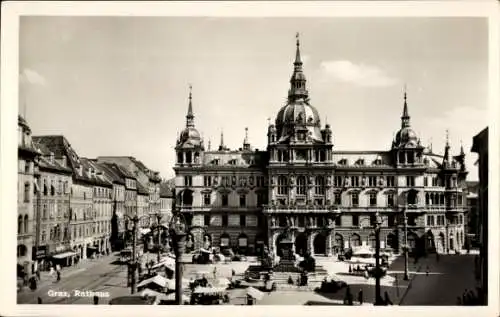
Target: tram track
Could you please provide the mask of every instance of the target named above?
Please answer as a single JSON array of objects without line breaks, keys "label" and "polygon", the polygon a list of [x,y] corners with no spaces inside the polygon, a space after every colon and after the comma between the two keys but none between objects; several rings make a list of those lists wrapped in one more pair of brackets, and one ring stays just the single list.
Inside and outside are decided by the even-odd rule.
[{"label": "tram track", "polygon": [[[53,301],[48,302],[47,304],[70,304],[74,303],[78,301],[83,297],[79,296],[74,296],[73,293],[74,290],[87,291],[98,292],[97,288],[99,288],[108,281],[115,277],[119,273],[123,272],[123,266],[118,266],[112,270],[104,273],[99,274],[98,277],[89,276],[90,281],[82,285],[78,285],[78,287],[74,287],[70,292],[71,297],[65,297],[59,298]],[[92,297],[89,297],[89,301],[92,301]]]}]

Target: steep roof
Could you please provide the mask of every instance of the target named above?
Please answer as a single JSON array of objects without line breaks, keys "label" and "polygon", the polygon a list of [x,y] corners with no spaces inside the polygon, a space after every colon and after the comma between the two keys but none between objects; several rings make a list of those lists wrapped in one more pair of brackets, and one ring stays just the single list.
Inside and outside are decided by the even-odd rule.
[{"label": "steep roof", "polygon": [[172,179],[165,181],[163,181],[160,185],[160,197],[165,198],[172,198],[174,197],[173,190],[175,187],[175,183],[174,185],[175,178],[172,178]]},{"label": "steep roof", "polygon": [[[97,163],[96,161],[86,158],[80,158],[80,163],[81,161],[84,171],[84,175],[86,171],[87,173],[86,177],[95,185],[100,186],[104,186],[108,187],[112,186],[112,182],[107,179],[104,175],[104,172]],[[90,173],[87,172],[90,170]]]},{"label": "steep roof", "polygon": [[68,166],[64,166],[60,161],[56,160],[61,158],[54,156],[52,160],[51,156],[52,152],[50,151],[48,147],[43,144],[40,144],[34,141],[34,145],[37,150],[41,153],[38,163],[39,168],[42,170],[49,170],[57,172],[61,172],[63,173],[70,174],[74,171]]},{"label": "steep roof", "polygon": [[143,186],[143,185],[139,183],[141,182],[136,182],[137,189],[137,193],[140,194],[145,195],[149,195],[149,193],[148,189]]},{"label": "steep roof", "polygon": [[104,175],[114,183],[117,183],[123,185],[125,184],[125,179],[120,174],[118,170],[113,167],[114,164],[108,163],[97,163],[97,164],[101,169],[104,173]]}]

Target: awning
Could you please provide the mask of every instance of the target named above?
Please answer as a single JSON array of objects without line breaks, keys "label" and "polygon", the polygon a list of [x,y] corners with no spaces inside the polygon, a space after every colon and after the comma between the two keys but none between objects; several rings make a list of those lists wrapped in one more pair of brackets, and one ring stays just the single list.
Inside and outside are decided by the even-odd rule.
[{"label": "awning", "polygon": [[210,295],[214,294],[215,295],[219,294],[223,294],[227,293],[227,290],[225,288],[209,287],[196,287],[194,291],[195,294],[206,294]]},{"label": "awning", "polygon": [[152,229],[146,228],[140,228],[139,232],[143,235],[149,233],[151,230]]},{"label": "awning", "polygon": [[162,276],[158,275],[157,275],[153,277],[145,280],[141,282],[136,286],[138,287],[142,287],[153,283],[161,287],[167,287],[169,283],[169,280]]},{"label": "awning", "polygon": [[56,259],[61,259],[66,258],[77,254],[74,252],[66,252],[59,254],[51,256]]},{"label": "awning", "polygon": [[257,300],[261,300],[263,298],[264,294],[264,293],[258,290],[253,287],[248,287],[246,291],[247,295],[251,296],[251,297],[256,299]]}]

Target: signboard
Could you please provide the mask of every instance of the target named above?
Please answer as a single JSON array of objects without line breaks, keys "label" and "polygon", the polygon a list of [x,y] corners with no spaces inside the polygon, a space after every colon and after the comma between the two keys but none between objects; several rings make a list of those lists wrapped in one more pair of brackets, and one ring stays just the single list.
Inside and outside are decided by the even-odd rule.
[{"label": "signboard", "polygon": [[221,246],[228,246],[229,244],[229,238],[221,238]]},{"label": "signboard", "polygon": [[246,247],[247,245],[247,238],[239,238],[239,246],[242,247]]},{"label": "signboard", "polygon": [[46,257],[47,255],[47,250],[46,246],[39,246],[38,249],[35,247],[33,247],[32,252],[32,258],[35,259],[41,259]]}]

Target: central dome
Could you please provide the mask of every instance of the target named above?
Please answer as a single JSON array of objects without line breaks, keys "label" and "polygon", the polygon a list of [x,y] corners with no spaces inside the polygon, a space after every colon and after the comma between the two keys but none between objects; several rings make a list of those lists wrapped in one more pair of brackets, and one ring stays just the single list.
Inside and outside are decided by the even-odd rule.
[{"label": "central dome", "polygon": [[199,146],[201,143],[201,137],[199,132],[193,127],[186,127],[181,133],[179,139],[179,143],[183,145],[188,145]]},{"label": "central dome", "polygon": [[284,125],[297,124],[295,123],[310,125],[315,125],[320,126],[320,120],[318,112],[314,107],[310,105],[304,100],[297,100],[292,103],[289,103],[281,108],[277,115],[275,123],[277,127]]},{"label": "central dome", "polygon": [[279,142],[284,141],[294,133],[294,127],[299,126],[308,130],[308,135],[314,140],[319,141],[323,141],[321,130],[320,118],[318,111],[305,100],[303,99],[299,99],[289,103],[281,108],[277,115],[275,122],[277,131],[279,138]]},{"label": "central dome", "polygon": [[397,132],[395,139],[395,145],[399,147],[412,147],[416,146],[418,142],[418,138],[416,132],[415,134],[414,130],[409,127],[404,127]]}]

